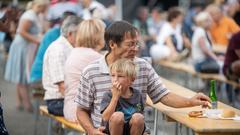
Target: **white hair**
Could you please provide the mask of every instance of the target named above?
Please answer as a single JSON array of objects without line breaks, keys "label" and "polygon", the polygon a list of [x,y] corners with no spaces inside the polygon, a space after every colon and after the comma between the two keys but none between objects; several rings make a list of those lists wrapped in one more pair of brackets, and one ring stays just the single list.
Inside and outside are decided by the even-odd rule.
[{"label": "white hair", "polygon": [[77,27],[78,25],[81,21],[81,19],[79,17],[72,15],[68,16],[63,22],[61,28],[61,35],[65,37],[67,37],[68,33],[70,32],[77,31]]},{"label": "white hair", "polygon": [[208,12],[203,11],[203,12],[198,13],[196,17],[195,18],[196,23],[202,22],[208,20],[206,19],[210,18],[210,16]]}]

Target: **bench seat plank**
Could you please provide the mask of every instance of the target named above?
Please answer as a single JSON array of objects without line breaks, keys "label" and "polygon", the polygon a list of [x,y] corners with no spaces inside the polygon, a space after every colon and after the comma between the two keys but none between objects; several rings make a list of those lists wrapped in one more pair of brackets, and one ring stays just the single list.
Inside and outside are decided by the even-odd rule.
[{"label": "bench seat plank", "polygon": [[66,128],[73,129],[79,132],[84,133],[85,133],[85,131],[81,125],[73,122],[71,122],[67,120],[63,117],[59,116],[55,116],[51,114],[48,113],[47,106],[42,106],[44,105],[40,106],[40,114],[43,115],[47,116],[61,123],[63,128]]}]

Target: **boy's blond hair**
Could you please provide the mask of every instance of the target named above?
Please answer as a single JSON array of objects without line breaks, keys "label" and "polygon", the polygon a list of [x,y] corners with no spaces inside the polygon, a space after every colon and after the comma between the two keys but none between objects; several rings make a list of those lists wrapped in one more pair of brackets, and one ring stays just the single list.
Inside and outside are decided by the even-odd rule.
[{"label": "boy's blond hair", "polygon": [[112,72],[113,70],[124,74],[129,77],[135,78],[137,73],[137,67],[132,60],[124,58],[123,58],[121,59],[120,59],[116,61],[112,64],[110,66],[110,71]]}]

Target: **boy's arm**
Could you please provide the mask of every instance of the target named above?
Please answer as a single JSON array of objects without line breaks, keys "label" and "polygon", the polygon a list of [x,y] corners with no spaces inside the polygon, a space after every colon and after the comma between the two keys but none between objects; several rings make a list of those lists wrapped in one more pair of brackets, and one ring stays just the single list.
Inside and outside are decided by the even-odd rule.
[{"label": "boy's arm", "polygon": [[102,119],[105,121],[109,121],[110,118],[115,111],[118,101],[119,98],[117,97],[112,97],[109,104],[103,112],[102,115]]},{"label": "boy's arm", "polygon": [[[109,121],[109,120],[111,116],[115,111],[119,98],[121,94],[121,91],[122,87],[119,82],[114,82],[113,85],[112,90],[111,88],[112,98],[108,98],[108,100],[104,101],[104,98],[102,101],[102,105],[105,106],[102,110],[103,110],[102,117],[104,121]],[[106,103],[109,103],[109,105],[106,105]],[[110,97],[106,95],[106,96],[103,97]],[[110,104],[109,102],[110,100]]]}]

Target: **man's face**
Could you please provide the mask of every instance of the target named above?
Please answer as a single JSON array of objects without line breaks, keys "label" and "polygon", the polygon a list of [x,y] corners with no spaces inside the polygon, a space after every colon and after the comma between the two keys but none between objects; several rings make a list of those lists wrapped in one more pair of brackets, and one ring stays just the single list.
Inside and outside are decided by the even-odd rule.
[{"label": "man's face", "polygon": [[116,43],[111,47],[112,50],[111,51],[117,59],[124,58],[128,58],[133,60],[137,54],[139,50],[140,44],[139,39],[139,35],[138,35],[135,37],[131,37],[130,34],[126,34],[123,41],[122,41],[118,47]]},{"label": "man's face", "polygon": [[178,24],[182,24],[183,20],[183,15],[179,15],[176,19]]},{"label": "man's face", "polygon": [[[74,48],[75,46],[76,40],[76,36],[77,32],[75,30],[68,33],[68,41],[69,41],[71,45],[73,45]],[[77,27],[76,28],[77,30]]]},{"label": "man's face", "polygon": [[210,12],[210,14],[214,22],[217,23],[220,21],[221,17],[221,12],[219,11],[215,11],[213,12],[214,11]]}]

